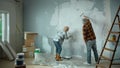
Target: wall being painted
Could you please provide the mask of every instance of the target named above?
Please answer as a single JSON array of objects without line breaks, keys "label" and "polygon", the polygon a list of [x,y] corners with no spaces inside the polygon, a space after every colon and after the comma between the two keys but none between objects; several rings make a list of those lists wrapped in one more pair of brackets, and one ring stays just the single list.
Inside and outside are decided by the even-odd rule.
[{"label": "wall being painted", "polygon": [[22,51],[23,39],[24,39],[23,36],[23,18],[22,20],[23,16],[22,9],[22,4],[16,3],[15,4],[14,0],[0,0],[0,12],[3,13],[4,13],[4,11],[9,13],[10,18],[9,16],[10,19],[9,20],[10,26],[9,24],[9,29],[10,35],[9,33],[10,38],[9,38],[11,46],[15,49],[16,52],[18,52]]},{"label": "wall being painted", "polygon": [[[43,50],[49,49],[49,47],[47,46],[43,46],[44,44],[42,40],[43,35],[44,36],[48,36],[47,37],[51,38],[55,35],[58,30],[62,30],[62,28],[66,25],[67,25],[71,28],[70,29],[69,33],[70,32],[72,36],[69,43],[65,43],[71,45],[65,49],[71,49],[72,55],[77,55],[82,56],[84,57],[86,53],[85,42],[84,44],[82,33],[82,17],[79,16],[83,13],[89,17],[90,17],[95,33],[97,37],[97,43],[98,51],[100,54],[102,48],[107,34],[112,22],[111,23],[110,0],[33,0],[24,0],[24,23],[25,31],[29,31],[34,32],[40,33],[39,34],[36,40],[36,46],[41,48]],[[42,48],[45,47],[46,47],[46,49]]]}]

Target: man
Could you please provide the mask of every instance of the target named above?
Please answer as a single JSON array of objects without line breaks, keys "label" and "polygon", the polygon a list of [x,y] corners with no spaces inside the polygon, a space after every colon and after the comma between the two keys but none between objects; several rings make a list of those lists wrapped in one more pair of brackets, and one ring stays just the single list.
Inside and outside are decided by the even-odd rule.
[{"label": "man", "polygon": [[53,40],[54,43],[56,48],[56,59],[55,57],[56,61],[61,61],[61,57],[60,56],[62,49],[62,44],[64,40],[64,39],[68,39],[67,32],[69,31],[69,27],[67,26],[65,26],[63,32],[58,32],[54,39]]},{"label": "man", "polygon": [[84,16],[83,21],[83,37],[86,44],[87,50],[87,62],[83,63],[89,65],[91,64],[91,48],[93,50],[96,63],[98,60],[98,55],[96,45],[96,37],[94,31],[92,27],[92,25],[89,19],[87,18],[89,17]]}]

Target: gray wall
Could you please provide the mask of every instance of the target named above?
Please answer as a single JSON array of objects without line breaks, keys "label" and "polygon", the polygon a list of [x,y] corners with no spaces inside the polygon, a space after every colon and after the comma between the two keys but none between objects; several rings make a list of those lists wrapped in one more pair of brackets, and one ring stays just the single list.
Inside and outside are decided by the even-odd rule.
[{"label": "gray wall", "polygon": [[115,16],[119,6],[120,6],[120,0],[115,0],[117,1],[111,0],[110,0],[111,6],[110,4],[111,10],[111,15],[112,19],[111,17],[112,23],[113,21]]},{"label": "gray wall", "polygon": [[[98,51],[100,54],[102,48],[109,29],[111,25],[111,9],[114,7],[110,6],[114,3],[111,3],[111,0],[24,0],[24,23],[25,31],[34,32],[40,33],[39,34],[36,39],[36,43],[35,43],[37,47],[39,47],[44,51],[43,45],[45,44],[41,42],[43,42],[42,39],[43,36],[47,36],[47,37],[51,38],[55,35],[58,30],[60,30],[66,25],[70,26],[70,31],[69,31],[71,34],[73,36],[68,44],[72,45],[70,47],[72,51],[72,55],[84,56],[82,57],[84,57],[86,53],[85,44],[83,40],[82,33],[82,23],[80,15],[83,13],[91,18],[92,24],[97,37],[97,43]],[[48,48],[47,45],[46,48]],[[116,5],[115,7],[117,7]],[[67,47],[66,49],[68,49]]]},{"label": "gray wall", "polygon": [[[9,20],[10,24],[9,26],[10,28],[9,29],[11,30],[9,32],[11,33],[9,34],[10,36],[9,41],[10,39],[10,44],[14,49],[16,52],[21,52],[22,51],[23,39],[24,39],[23,36],[23,10],[21,9],[23,9],[22,5],[22,1],[19,5],[19,3],[15,3],[14,0],[0,0],[0,11],[4,11],[8,12],[10,17],[10,22]],[[16,26],[17,23],[17,28]]]}]

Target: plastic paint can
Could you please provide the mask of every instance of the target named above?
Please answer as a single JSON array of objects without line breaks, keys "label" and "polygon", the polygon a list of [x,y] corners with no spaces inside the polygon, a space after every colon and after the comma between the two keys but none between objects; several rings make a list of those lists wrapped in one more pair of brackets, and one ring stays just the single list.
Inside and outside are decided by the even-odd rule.
[{"label": "plastic paint can", "polygon": [[16,58],[16,62],[15,60],[16,63],[14,64],[19,65],[23,65],[24,63],[24,59],[22,59]]},{"label": "plastic paint can", "polygon": [[24,57],[24,53],[18,53],[17,56],[18,59],[23,59]]},{"label": "plastic paint can", "polygon": [[116,41],[116,35],[112,35],[112,40],[115,41]]}]

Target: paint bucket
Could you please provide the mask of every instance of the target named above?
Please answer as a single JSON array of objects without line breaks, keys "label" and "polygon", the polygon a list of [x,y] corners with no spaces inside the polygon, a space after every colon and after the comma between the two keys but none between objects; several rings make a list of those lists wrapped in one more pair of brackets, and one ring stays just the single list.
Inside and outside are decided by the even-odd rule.
[{"label": "paint bucket", "polygon": [[40,49],[38,47],[36,50],[35,48],[34,55],[34,60],[36,63],[40,61]]},{"label": "paint bucket", "polygon": [[24,59],[24,53],[18,53],[17,56],[18,59]]},{"label": "paint bucket", "polygon": [[22,59],[16,58],[15,63],[18,67],[18,65],[23,65],[24,63],[24,59]]},{"label": "paint bucket", "polygon": [[115,41],[116,41],[116,35],[112,35],[112,40]]},{"label": "paint bucket", "polygon": [[38,49],[35,49],[34,53],[40,53],[40,48],[36,48]]}]

